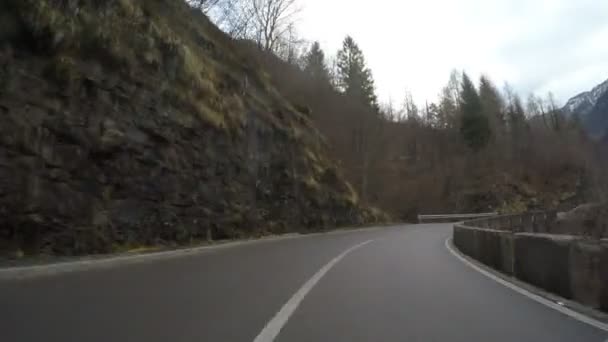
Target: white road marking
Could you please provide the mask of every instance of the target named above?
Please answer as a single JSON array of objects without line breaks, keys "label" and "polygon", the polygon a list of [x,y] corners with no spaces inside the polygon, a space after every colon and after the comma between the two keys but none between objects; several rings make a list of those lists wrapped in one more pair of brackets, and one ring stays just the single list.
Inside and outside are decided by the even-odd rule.
[{"label": "white road marking", "polygon": [[533,300],[581,322],[585,323],[601,330],[608,332],[608,325],[600,321],[584,315],[546,299],[529,291],[503,279],[481,268],[465,258],[458,252],[453,249],[450,242],[451,238],[445,240],[445,246],[451,253],[468,266],[474,269],[480,273],[491,279],[512,290]]},{"label": "white road marking", "polygon": [[254,342],[270,342],[274,341],[291,316],[305,297],[330,269],[334,267],[337,263],[347,255],[357,249],[374,241],[375,240],[369,240],[352,247],[343,252],[328,263],[323,267],[311,278],[288,300],[277,314],[271,319],[260,333],[255,339]]}]

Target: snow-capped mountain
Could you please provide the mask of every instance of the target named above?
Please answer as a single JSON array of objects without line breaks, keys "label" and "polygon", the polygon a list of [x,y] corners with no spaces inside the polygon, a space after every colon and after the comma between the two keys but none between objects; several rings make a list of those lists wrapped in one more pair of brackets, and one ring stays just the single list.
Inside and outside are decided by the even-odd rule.
[{"label": "snow-capped mountain", "polygon": [[570,99],[566,104],[564,108],[565,112],[572,114],[576,113],[582,116],[589,114],[589,113],[597,103],[600,98],[601,97],[608,92],[608,80],[597,86],[590,91],[582,93]]},{"label": "snow-capped mountain", "polygon": [[582,121],[590,134],[596,137],[601,137],[608,134],[608,80],[589,91],[579,94],[568,101],[563,109],[566,114],[573,115],[579,115]]}]

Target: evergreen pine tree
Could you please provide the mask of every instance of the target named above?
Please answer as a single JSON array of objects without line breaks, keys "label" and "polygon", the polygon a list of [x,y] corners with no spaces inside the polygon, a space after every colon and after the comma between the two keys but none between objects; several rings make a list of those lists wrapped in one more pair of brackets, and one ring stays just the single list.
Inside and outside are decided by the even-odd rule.
[{"label": "evergreen pine tree", "polygon": [[363,104],[372,108],[377,112],[379,110],[377,98],[375,94],[375,88],[373,78],[371,72],[367,67],[365,61],[362,51],[351,37],[347,36],[344,41],[342,49],[338,52],[337,61],[338,86],[341,91],[348,96],[355,99]]},{"label": "evergreen pine tree", "polygon": [[466,73],[463,74],[460,97],[461,123],[461,134],[467,146],[476,151],[483,149],[487,144],[491,136],[491,130],[488,118],[483,113],[483,107],[480,98],[474,85]]},{"label": "evergreen pine tree", "polygon": [[311,47],[310,51],[308,53],[305,57],[305,63],[304,70],[316,81],[323,84],[330,84],[330,78],[328,69],[325,62],[325,55],[320,46],[319,42],[314,42]]},{"label": "evergreen pine tree", "polygon": [[504,106],[505,108],[504,100],[495,85],[486,77],[482,76],[480,80],[480,84],[479,95],[482,106],[483,114],[489,119],[492,129],[496,134],[500,134],[501,136],[505,126],[505,121]]}]

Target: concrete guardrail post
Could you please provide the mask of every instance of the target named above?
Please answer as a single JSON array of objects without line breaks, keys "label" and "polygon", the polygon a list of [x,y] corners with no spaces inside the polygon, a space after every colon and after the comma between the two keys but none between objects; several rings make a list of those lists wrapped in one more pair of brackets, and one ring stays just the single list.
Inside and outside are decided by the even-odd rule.
[{"label": "concrete guardrail post", "polygon": [[534,232],[533,219],[533,215],[535,214],[524,214],[521,216],[522,222],[522,230],[525,232]]},{"label": "concrete guardrail post", "polygon": [[508,216],[503,216],[501,219],[501,228],[504,230],[511,231],[511,226],[510,217]]},{"label": "concrete guardrail post", "polygon": [[608,239],[600,240],[592,240],[582,237],[554,234],[539,234],[551,231],[556,219],[556,212],[530,212],[518,215],[507,215],[494,218],[486,218],[469,221],[462,225],[455,225],[453,239],[455,245],[465,254],[491,267],[555,294],[575,300],[586,305],[608,311],[608,258]]},{"label": "concrete guardrail post", "polygon": [[546,212],[544,212],[541,214],[541,220],[539,223],[540,227],[541,225],[541,230],[544,232],[549,232],[550,230],[550,228],[548,224],[549,222],[548,216]]},{"label": "concrete guardrail post", "polygon": [[498,217],[494,218],[494,219],[497,230],[502,230],[503,224],[502,226],[502,221],[500,217]]},{"label": "concrete guardrail post", "polygon": [[213,240],[212,231],[210,227],[207,227],[206,230],[206,238],[207,242],[212,242]]},{"label": "concrete guardrail post", "polygon": [[531,219],[532,231],[535,232],[539,232],[541,231],[541,227],[539,224],[539,214],[535,212],[531,214]]},{"label": "concrete guardrail post", "polygon": [[535,213],[535,219],[536,231],[539,232],[544,232],[546,229],[545,230],[546,214],[543,212],[539,213]]},{"label": "concrete guardrail post", "polygon": [[521,215],[517,215],[513,217],[513,227],[515,232],[522,232],[523,230],[523,222],[522,217]]},{"label": "concrete guardrail post", "polygon": [[503,223],[505,230],[512,231],[513,231],[512,226],[511,216],[509,215],[510,216],[505,216],[503,219]]},{"label": "concrete guardrail post", "polygon": [[557,211],[554,210],[547,213],[546,212],[547,220],[547,224],[553,224],[557,219]]}]

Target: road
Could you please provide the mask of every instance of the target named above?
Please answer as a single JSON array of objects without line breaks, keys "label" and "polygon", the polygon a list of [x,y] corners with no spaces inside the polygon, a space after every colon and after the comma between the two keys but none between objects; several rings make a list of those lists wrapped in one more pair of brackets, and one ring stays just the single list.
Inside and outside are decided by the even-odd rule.
[{"label": "road", "polygon": [[256,243],[206,251],[196,255],[119,267],[30,279],[0,281],[0,340],[9,342],[32,341],[118,342],[189,341],[263,341],[277,332],[276,341],[346,341],[548,341],[606,341],[608,334],[537,303],[497,283],[465,265],[446,250],[444,243],[451,233],[451,225],[438,224],[391,227],[376,230],[322,235]]}]

